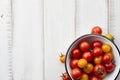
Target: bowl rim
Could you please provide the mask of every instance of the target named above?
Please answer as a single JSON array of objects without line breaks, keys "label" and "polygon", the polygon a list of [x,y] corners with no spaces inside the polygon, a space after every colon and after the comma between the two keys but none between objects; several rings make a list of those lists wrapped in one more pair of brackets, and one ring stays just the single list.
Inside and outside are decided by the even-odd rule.
[{"label": "bowl rim", "polygon": [[[86,36],[90,36],[88,35],[93,36],[99,36],[105,38],[111,42],[113,43],[113,44],[116,48],[119,54],[120,57],[120,52],[118,47],[117,46],[114,42],[115,41],[113,41],[109,39],[103,35],[97,34],[86,34],[84,35],[83,35],[74,40],[70,46],[68,48],[66,54],[66,56],[68,55],[68,53],[73,44],[81,38]],[[67,63],[67,57],[65,58],[65,69],[70,79],[72,80],[72,79],[69,73],[68,74]],[[120,67],[119,70],[114,80],[116,80],[118,76],[120,73]]]}]

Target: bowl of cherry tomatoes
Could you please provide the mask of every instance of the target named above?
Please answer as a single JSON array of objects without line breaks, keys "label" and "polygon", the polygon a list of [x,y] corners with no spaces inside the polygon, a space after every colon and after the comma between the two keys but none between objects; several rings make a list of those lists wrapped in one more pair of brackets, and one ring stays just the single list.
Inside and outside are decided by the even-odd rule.
[{"label": "bowl of cherry tomatoes", "polygon": [[66,54],[65,65],[66,72],[67,72],[71,80],[113,80],[117,79],[118,76],[120,71],[120,53],[118,48],[115,43],[104,36],[103,35],[95,34],[87,34],[80,37],[73,42],[68,49]]}]

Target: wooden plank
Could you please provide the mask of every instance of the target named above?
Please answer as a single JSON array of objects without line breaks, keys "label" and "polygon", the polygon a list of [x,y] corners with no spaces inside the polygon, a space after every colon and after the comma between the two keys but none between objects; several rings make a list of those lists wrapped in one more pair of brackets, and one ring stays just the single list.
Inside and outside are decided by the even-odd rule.
[{"label": "wooden plank", "polygon": [[91,31],[92,27],[98,25],[99,27],[100,25],[103,30],[103,34],[107,33],[108,31],[108,5],[107,0],[89,0],[91,1],[87,0],[77,0],[76,3],[77,3],[76,6],[77,10],[76,8],[76,31],[77,37],[81,36],[82,35],[91,33]]},{"label": "wooden plank", "polygon": [[[92,29],[93,25],[101,25],[101,26],[103,30],[103,34],[105,34],[109,32],[110,33],[114,36],[115,40],[114,40],[118,47],[119,49],[120,47],[120,26],[119,28],[120,24],[120,8],[119,10],[120,6],[120,1],[116,0],[108,0],[110,1],[110,5],[109,5],[110,7],[108,8],[108,5],[107,0],[90,0],[92,1],[86,0],[77,0],[77,12],[76,17],[77,15],[76,22],[76,29],[77,29],[76,31],[77,37],[81,36],[81,35],[90,33],[91,29]],[[117,79],[118,80],[120,80],[120,73],[119,76]],[[109,8],[109,15],[108,14],[108,10]],[[108,19],[108,15],[109,17]],[[108,21],[109,20],[109,23]]]},{"label": "wooden plank", "polygon": [[13,61],[14,67],[13,65],[14,73],[14,80],[43,80],[43,47],[43,0],[14,0],[14,33],[14,63]]},{"label": "wooden plank", "polygon": [[119,42],[120,38],[120,26],[119,28],[120,24],[120,21],[119,23],[120,19],[120,8],[119,10],[120,6],[119,3],[120,5],[120,1],[116,0],[110,0],[110,28],[109,33],[110,31],[111,35],[112,33],[115,39],[115,44],[116,42],[118,46],[120,49],[120,40]]},{"label": "wooden plank", "polygon": [[0,79],[3,80],[10,80],[11,78],[11,73],[12,75],[11,70],[12,72],[11,66],[12,68],[11,61],[11,56],[10,58],[11,54],[11,45],[12,47],[11,42],[11,37],[10,39],[11,35],[11,32],[12,34],[11,29],[11,1],[9,0],[0,0]]},{"label": "wooden plank", "polygon": [[[120,1],[118,0],[110,0],[110,20],[109,18],[110,24],[109,33],[111,33],[114,37],[114,41],[118,47],[120,51],[120,26],[119,28],[120,24],[120,8],[119,10],[120,6]],[[117,79],[118,80],[120,80],[120,73]]]},{"label": "wooden plank", "polygon": [[45,76],[44,80],[59,80],[62,78],[60,77],[63,72],[65,72],[65,69],[64,64],[62,64],[59,60],[59,56],[61,53],[61,52],[65,53],[68,47],[75,38],[73,37],[75,37],[74,16],[75,15],[74,12],[75,8],[74,10],[75,3],[74,2],[76,1],[72,0],[45,0],[44,10],[45,8],[44,17],[45,17],[44,24],[45,46]]}]

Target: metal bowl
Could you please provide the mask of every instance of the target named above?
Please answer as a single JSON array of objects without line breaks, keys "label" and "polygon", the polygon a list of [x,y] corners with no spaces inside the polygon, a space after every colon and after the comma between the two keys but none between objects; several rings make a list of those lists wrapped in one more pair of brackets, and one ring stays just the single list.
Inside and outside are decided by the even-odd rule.
[{"label": "metal bowl", "polygon": [[91,42],[95,40],[98,40],[104,43],[107,43],[111,45],[113,54],[114,54],[114,58],[115,64],[116,65],[115,69],[112,73],[108,74],[106,78],[103,79],[106,80],[116,80],[119,74],[120,70],[120,53],[118,48],[115,43],[110,40],[104,36],[103,35],[91,34],[87,34],[85,35],[84,35],[75,40],[70,46],[67,51],[66,56],[65,63],[65,67],[66,71],[71,79],[72,80],[74,80],[71,75],[71,70],[72,70],[70,66],[71,52],[79,43],[79,42],[83,40],[87,40],[87,41]]}]

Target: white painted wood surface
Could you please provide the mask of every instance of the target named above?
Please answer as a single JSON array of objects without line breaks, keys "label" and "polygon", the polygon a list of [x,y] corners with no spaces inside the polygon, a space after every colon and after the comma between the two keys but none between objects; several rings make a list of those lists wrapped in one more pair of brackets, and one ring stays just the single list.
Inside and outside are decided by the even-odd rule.
[{"label": "white painted wood surface", "polygon": [[[64,4],[70,5],[74,3],[68,3],[72,1],[72,0],[68,2],[64,1],[64,3],[62,3],[62,0],[53,0],[51,1],[45,0],[45,30],[44,28],[45,36],[45,80],[50,80],[48,79],[55,80],[60,80],[59,74],[60,75],[63,71],[64,73],[64,69],[60,67],[62,67],[62,66],[59,62],[58,57],[56,57],[61,51],[64,52],[66,51],[68,47],[71,43],[71,41],[69,43],[69,40],[74,40],[78,37],[82,36],[80,35],[88,34],[90,33],[93,26],[98,25],[103,29],[103,34],[105,34],[109,32],[116,36],[114,37],[116,38],[115,42],[119,41],[119,34],[117,34],[119,28],[114,26],[112,26],[112,27],[108,25],[108,0],[90,0],[92,1],[86,0],[76,0],[76,4],[75,6],[71,8],[71,12],[69,12],[69,8],[66,9],[66,5],[64,7]],[[117,14],[115,18],[115,20],[110,19],[111,24],[113,21],[117,22],[120,22],[119,21],[118,17],[120,16],[118,11],[118,4],[120,3],[116,3],[119,1],[116,0],[115,4],[114,5],[116,4],[116,6],[111,6],[117,8],[115,11],[117,12],[114,12],[114,9],[111,9],[111,13],[112,12]],[[77,16],[75,18],[75,24],[74,21],[70,23],[68,24],[73,26],[69,26],[69,27],[62,23],[67,23],[71,20],[66,20],[66,16],[68,15],[64,16],[64,14],[64,12],[69,15],[69,17]],[[69,35],[67,34],[72,35],[72,37],[66,36]],[[113,27],[115,31],[112,31]],[[110,18],[113,16],[109,16]],[[68,42],[66,45],[66,41]],[[76,5],[76,10],[75,8]],[[116,23],[114,23],[115,24],[116,26]],[[64,17],[63,19],[63,15]],[[119,78],[117,79],[119,80]],[[71,31],[72,30],[74,31]],[[119,47],[119,44],[118,45]]]},{"label": "white painted wood surface", "polygon": [[75,7],[75,0],[45,0],[45,4],[44,7],[45,11],[44,18],[45,16],[44,25],[44,33],[45,47],[44,45],[45,51],[45,79],[43,80],[61,80],[61,77],[60,77],[63,72],[65,72],[65,69],[64,64],[60,63],[59,58],[59,54],[60,56],[61,52],[65,54],[65,53],[67,49],[71,43],[75,38],[75,9],[74,5]]},{"label": "white painted wood surface", "polygon": [[107,33],[108,31],[108,5],[107,1],[109,0],[90,0],[92,1],[86,0],[77,0],[76,3],[77,3],[76,6],[77,10],[76,8],[76,26],[77,28],[76,33],[78,37],[82,35],[91,33],[92,26],[93,27],[97,25],[102,27],[101,28],[103,29],[103,34]]},{"label": "white painted wood surface", "polygon": [[[103,30],[103,34],[107,33],[108,31],[108,25],[107,6],[108,8],[107,0],[77,0],[13,0],[13,4],[14,30],[14,42],[13,49],[14,47],[13,54],[14,58],[13,60],[13,64],[14,80],[61,80],[60,76],[65,70],[64,64],[60,63],[59,60],[59,56],[61,53],[66,53],[67,50],[70,44],[78,37],[84,34],[86,34],[90,33],[91,28],[95,25],[99,25],[101,26]],[[114,18],[111,25],[109,29],[109,32],[113,34],[116,37],[115,41],[119,47],[120,44],[119,41],[119,25],[120,25],[119,21],[120,15],[119,16],[120,11],[118,7],[119,7],[120,1],[116,0],[115,0],[114,7],[116,4],[116,8],[113,8],[113,14]],[[5,76],[0,76],[0,80],[7,80]],[[76,4],[74,3],[77,2]]]},{"label": "white painted wood surface", "polygon": [[14,48],[13,52],[14,58],[13,63],[14,75],[14,80],[44,80],[43,77],[43,0],[15,0],[13,1],[14,15],[14,44],[13,48]]},{"label": "white painted wood surface", "polygon": [[11,70],[12,72],[11,66],[12,66],[10,62],[11,61],[10,57],[11,59],[10,54],[11,56],[11,38],[8,37],[11,37],[11,4],[10,0],[0,0],[0,79],[3,80],[10,80],[11,78],[11,73],[12,75]]}]

